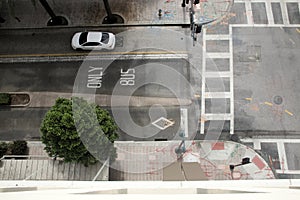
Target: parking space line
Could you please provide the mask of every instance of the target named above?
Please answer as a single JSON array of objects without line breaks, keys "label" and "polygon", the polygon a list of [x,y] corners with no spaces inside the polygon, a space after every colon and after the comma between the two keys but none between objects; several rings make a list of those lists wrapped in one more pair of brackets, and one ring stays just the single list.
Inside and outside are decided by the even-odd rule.
[{"label": "parking space line", "polygon": [[246,11],[247,23],[251,25],[254,24],[253,15],[252,7],[251,5],[251,1],[249,0],[247,1],[245,1],[245,7]]},{"label": "parking space line", "polygon": [[289,21],[288,14],[287,5],[285,1],[281,0],[280,3],[280,5],[282,13],[283,24],[288,25],[286,24],[290,24]]},{"label": "parking space line", "polygon": [[268,24],[272,24],[270,25],[274,24],[274,18],[272,9],[271,4],[271,2],[270,1],[266,1],[265,4],[266,8],[266,12],[268,20]]}]

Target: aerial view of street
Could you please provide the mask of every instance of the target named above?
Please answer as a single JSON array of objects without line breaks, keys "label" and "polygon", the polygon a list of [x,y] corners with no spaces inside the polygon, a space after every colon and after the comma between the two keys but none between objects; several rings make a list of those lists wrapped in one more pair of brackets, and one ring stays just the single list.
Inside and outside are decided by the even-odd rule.
[{"label": "aerial view of street", "polygon": [[[244,188],[257,183],[250,180],[280,181],[273,184],[284,187],[288,180],[289,187],[300,189],[300,145],[300,67],[300,0],[118,0],[0,0],[0,195],[7,199],[13,199],[19,196],[13,191],[38,191],[42,188],[59,187],[72,188],[84,182],[92,187],[106,188],[106,190],[90,190],[81,192],[95,198],[92,194],[151,194],[156,192],[160,194],[210,194],[245,193],[246,189],[239,191],[237,181],[246,180]],[[148,181],[150,190],[139,191],[134,183],[129,181]],[[215,188],[208,186],[189,184],[189,181],[203,181],[216,180]],[[218,180],[229,181],[227,190],[218,185]],[[177,183],[186,182],[186,187],[166,185],[170,181]],[[285,198],[292,199],[296,197],[288,194]],[[252,186],[251,193],[259,192]],[[272,197],[259,196],[258,200]],[[157,188],[174,188],[166,191]],[[64,190],[61,195],[70,196]],[[150,181],[160,181],[158,185]]]}]

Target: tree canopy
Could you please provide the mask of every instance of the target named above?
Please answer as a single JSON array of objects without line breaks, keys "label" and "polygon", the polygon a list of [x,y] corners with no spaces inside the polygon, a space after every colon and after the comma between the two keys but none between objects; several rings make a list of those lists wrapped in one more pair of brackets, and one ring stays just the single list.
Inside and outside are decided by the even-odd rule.
[{"label": "tree canopy", "polygon": [[64,161],[69,162],[73,161],[82,163],[86,165],[95,163],[99,160],[104,161],[109,157],[112,162],[116,157],[116,151],[113,145],[113,143],[118,137],[117,131],[118,129],[114,121],[110,115],[109,112],[101,108],[97,105],[89,103],[85,100],[74,96],[72,99],[58,98],[55,103],[55,104],[46,114],[42,122],[40,130],[42,135],[41,136],[42,142],[46,145],[45,149],[49,156],[59,157],[64,159]]}]

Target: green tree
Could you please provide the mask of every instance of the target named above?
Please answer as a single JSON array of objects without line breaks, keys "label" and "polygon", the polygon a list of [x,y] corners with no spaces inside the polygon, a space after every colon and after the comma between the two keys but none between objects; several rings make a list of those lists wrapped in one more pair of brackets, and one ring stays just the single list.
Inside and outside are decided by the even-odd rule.
[{"label": "green tree", "polygon": [[42,136],[42,142],[46,145],[45,149],[48,155],[62,158],[67,162],[73,161],[82,163],[86,165],[95,163],[99,160],[104,161],[109,157],[112,162],[116,157],[116,150],[113,146],[113,142],[118,138],[117,127],[114,121],[107,111],[94,104],[89,103],[84,99],[75,97],[70,100],[63,98],[58,98],[55,104],[46,114],[41,125],[40,129]]},{"label": "green tree", "polygon": [[11,96],[7,93],[0,93],[0,105],[9,105],[11,102]]}]

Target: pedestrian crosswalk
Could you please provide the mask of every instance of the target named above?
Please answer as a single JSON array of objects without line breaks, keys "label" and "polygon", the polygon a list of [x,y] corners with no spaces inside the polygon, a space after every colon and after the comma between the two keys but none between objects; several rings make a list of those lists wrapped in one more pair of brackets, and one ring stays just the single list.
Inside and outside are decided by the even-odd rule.
[{"label": "pedestrian crosswalk", "polygon": [[[200,133],[203,134],[207,132],[206,122],[222,120],[229,121],[230,127],[230,134],[234,134],[234,96],[233,63],[233,46],[232,31],[234,27],[300,27],[300,0],[235,0],[233,7],[234,16],[237,16],[241,19],[230,20],[228,26],[228,34],[209,34],[208,28],[203,28],[202,34],[203,38],[203,48],[202,77],[201,113],[201,121],[200,119],[201,126]],[[206,101],[211,99],[223,99],[229,100],[230,104],[229,112],[221,113],[206,113]],[[207,91],[207,80],[211,78],[229,79],[229,90],[219,91]],[[224,62],[227,66],[221,66],[229,70],[223,71],[211,71],[207,68],[206,64],[208,60],[214,60],[217,59],[229,60],[229,62]],[[215,46],[218,41],[227,41],[229,44],[229,50],[218,52],[212,52],[208,51],[208,41],[214,41]]]},{"label": "pedestrian crosswalk", "polygon": [[[294,24],[300,24],[300,0],[235,0],[234,2],[235,6],[236,4],[240,4],[244,5],[245,9],[246,20],[245,24],[251,25],[260,24],[266,24],[270,25],[279,24],[287,25]],[[266,15],[267,19],[267,23],[261,18],[256,16],[258,15],[262,15],[262,16]],[[256,4],[260,4],[263,6],[259,6],[261,10],[256,10],[255,5]],[[254,17],[257,17],[257,20],[255,21]]]},{"label": "pedestrian crosswalk", "polygon": [[[202,84],[201,107],[201,128],[200,133],[203,134],[205,133],[205,124],[208,121],[221,121],[225,120],[230,122],[230,134],[233,134],[234,130],[234,120],[233,87],[233,70],[232,63],[233,65],[232,50],[232,39],[231,34],[222,34],[218,35],[212,34],[207,34],[207,28],[203,28],[203,52],[202,75]],[[229,113],[206,113],[206,101],[211,99],[223,99],[225,103],[228,98],[230,103]],[[209,85],[207,89],[207,80],[211,78],[215,78],[221,80],[225,78],[229,79],[229,91],[226,91],[224,87],[222,90],[224,91],[210,91]],[[207,61],[213,59],[229,59],[229,62],[226,62],[231,66],[227,66],[229,70],[225,71],[217,71],[219,70],[213,71],[209,70],[206,66]],[[229,52],[208,52],[207,45],[207,41],[221,41],[227,41],[229,44]]]}]

